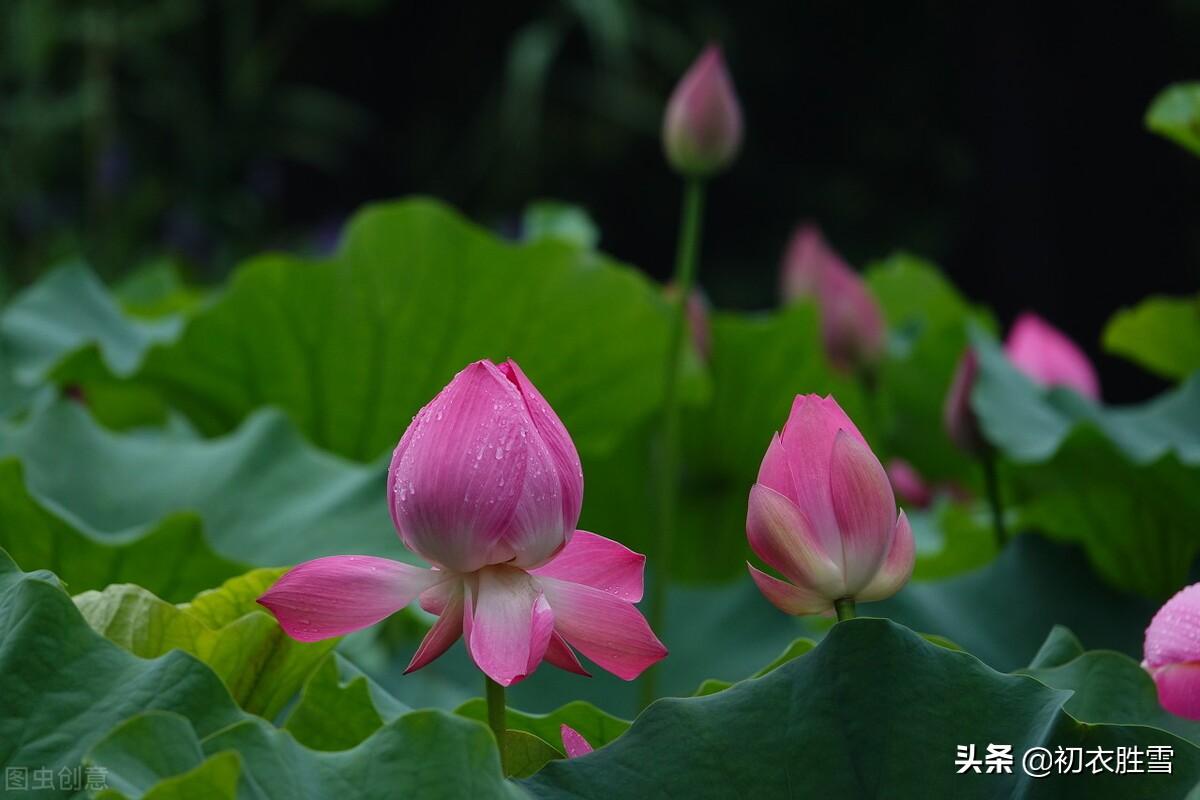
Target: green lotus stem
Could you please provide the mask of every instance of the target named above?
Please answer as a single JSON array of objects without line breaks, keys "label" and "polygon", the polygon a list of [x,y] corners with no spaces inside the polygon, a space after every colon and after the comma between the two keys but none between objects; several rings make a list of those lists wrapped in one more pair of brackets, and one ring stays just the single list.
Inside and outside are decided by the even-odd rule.
[{"label": "green lotus stem", "polygon": [[1004,511],[1000,495],[1000,491],[995,452],[989,448],[981,457],[984,478],[985,488],[992,517],[997,549],[1003,549],[1007,542],[1008,538],[1004,520]]},{"label": "green lotus stem", "polygon": [[[680,416],[678,383],[687,323],[686,305],[694,287],[700,242],[704,200],[704,180],[698,177],[688,177],[685,185],[674,277],[675,291],[664,376],[661,468],[659,483],[659,523],[653,564],[654,568],[649,610],[651,629],[661,631],[665,617],[666,589],[669,578],[672,546],[677,519],[680,482]],[[645,671],[641,684],[642,705],[647,705],[657,697],[657,670],[657,665]]]},{"label": "green lotus stem", "polygon": [[856,618],[855,601],[852,597],[847,597],[838,599],[834,601],[834,607],[837,618],[839,622]]},{"label": "green lotus stem", "polygon": [[488,723],[497,741],[500,757],[502,771],[505,776],[509,775],[506,751],[506,705],[505,688],[485,674],[484,678],[487,707]]}]

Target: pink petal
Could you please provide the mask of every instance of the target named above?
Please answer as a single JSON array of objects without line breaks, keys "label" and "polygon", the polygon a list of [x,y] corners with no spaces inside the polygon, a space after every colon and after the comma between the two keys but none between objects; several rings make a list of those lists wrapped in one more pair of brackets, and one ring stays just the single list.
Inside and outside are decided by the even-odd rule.
[{"label": "pink petal", "polygon": [[374,624],[407,605],[421,592],[446,578],[445,574],[382,558],[363,556],[333,556],[302,563],[281,576],[257,601],[273,613],[287,634],[298,641],[316,641],[342,635]]},{"label": "pink petal", "polygon": [[1152,668],[1168,664],[1177,664],[1200,661],[1200,582],[1180,590],[1156,613],[1146,631],[1144,646],[1145,663]]},{"label": "pink petal", "polygon": [[542,587],[554,613],[556,630],[567,642],[601,667],[626,680],[632,680],[647,668],[667,655],[667,650],[657,638],[635,606],[599,589],[546,577],[540,577],[536,579]]},{"label": "pink petal", "polygon": [[860,276],[844,263],[830,264],[822,276],[819,291],[822,331],[827,354],[835,365],[845,368],[861,363],[874,361],[881,353],[884,345],[885,327],[882,312]]},{"label": "pink petal", "polygon": [[490,362],[480,361],[465,367],[414,419],[395,450],[389,475],[389,495],[394,520],[406,545],[430,561],[456,572],[472,572],[490,563],[507,560],[512,554],[494,552],[508,549],[500,540],[509,528],[519,499],[527,465],[523,437],[533,432],[522,399],[511,383]]},{"label": "pink petal", "polygon": [[1161,706],[1173,714],[1193,720],[1200,720],[1200,663],[1193,662],[1165,665],[1150,671],[1155,682]]},{"label": "pink petal", "polygon": [[514,360],[510,359],[499,367],[516,386],[524,401],[533,424],[552,457],[561,486],[562,518],[565,525],[573,530],[577,524],[581,509],[584,485],[581,462],[570,435],[552,408]]},{"label": "pink petal", "polygon": [[440,585],[450,587],[447,601],[444,605],[439,617],[424,638],[404,672],[407,674],[423,667],[440,656],[459,639],[463,631],[464,605],[464,586],[462,580],[449,580]]},{"label": "pink petal", "polygon": [[587,677],[592,676],[582,665],[572,649],[558,633],[554,632],[551,636],[545,655],[545,661],[562,670]]},{"label": "pink petal", "polygon": [[884,599],[898,592],[910,579],[915,563],[915,545],[910,524],[902,510],[896,520],[892,545],[878,571],[865,588],[856,594],[856,599],[864,602]]},{"label": "pink petal", "polygon": [[834,442],[839,431],[843,430],[865,443],[857,428],[832,397],[821,398],[816,395],[796,396],[786,424],[780,434],[782,444],[788,456],[795,487],[795,496],[790,496],[809,522],[813,531],[823,544],[825,550],[836,563],[841,564],[841,548],[831,500],[829,471]]},{"label": "pink petal", "polygon": [[834,511],[840,533],[844,560],[845,589],[848,595],[857,595],[874,577],[892,545],[896,520],[896,507],[893,493],[885,471],[870,449],[862,440],[842,431],[835,438],[830,468],[830,488]]},{"label": "pink petal", "polygon": [[643,576],[645,557],[614,541],[587,531],[576,531],[569,543],[549,562],[528,572],[536,576],[545,576],[587,585],[607,592],[629,602],[639,602],[643,594]]},{"label": "pink petal", "polygon": [[750,491],[746,527],[748,541],[753,551],[768,564],[805,589],[832,599],[846,595],[845,584],[841,569],[824,549],[805,517],[793,503],[781,494],[766,486],[755,484]]},{"label": "pink petal", "polygon": [[522,570],[498,564],[479,571],[475,587],[465,609],[464,623],[468,649],[473,661],[484,673],[503,686],[509,686],[529,675],[543,659],[553,625],[553,615],[532,578]]},{"label": "pink petal", "polygon": [[1005,343],[1006,354],[1015,366],[1035,381],[1047,386],[1066,386],[1093,400],[1099,400],[1099,382],[1094,368],[1084,352],[1064,334],[1041,317],[1031,313],[1024,313],[1015,322]]},{"label": "pink petal", "polygon": [[[453,594],[461,584],[455,580],[446,580],[422,592],[419,596],[419,603],[422,609],[431,614],[440,616],[450,601]],[[435,567],[434,571],[438,571]]]},{"label": "pink petal", "polygon": [[573,758],[584,755],[593,751],[593,749],[583,736],[569,726],[562,724],[560,727],[560,733],[566,754],[568,758]]},{"label": "pink petal", "polygon": [[782,294],[785,302],[807,297],[815,298],[819,288],[821,277],[831,263],[844,264],[841,258],[829,245],[818,227],[813,222],[805,222],[797,228],[787,247],[782,268]]},{"label": "pink petal", "polygon": [[781,436],[777,433],[773,436],[766,453],[761,463],[756,482],[770,488],[791,500],[795,501],[797,497],[796,485],[791,469],[790,458],[782,443]]},{"label": "pink petal", "polygon": [[820,614],[832,608],[834,600],[804,588],[776,579],[747,563],[751,577],[767,600],[785,613],[795,616],[802,615]]}]

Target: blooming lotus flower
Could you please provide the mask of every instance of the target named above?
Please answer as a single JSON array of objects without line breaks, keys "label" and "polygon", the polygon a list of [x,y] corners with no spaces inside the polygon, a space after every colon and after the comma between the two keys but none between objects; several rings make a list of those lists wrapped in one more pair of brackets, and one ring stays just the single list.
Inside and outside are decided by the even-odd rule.
[{"label": "blooming lotus flower", "polygon": [[984,449],[985,443],[979,429],[978,420],[970,403],[970,398],[978,373],[978,354],[969,346],[964,352],[957,366],[943,405],[943,421],[945,430],[950,439],[964,452],[978,454]]},{"label": "blooming lotus flower", "polygon": [[568,671],[587,675],[571,647],[627,681],[667,654],[635,606],[642,596],[644,557],[607,538],[575,529],[581,509],[583,484],[580,461],[570,437],[557,415],[513,360],[498,366],[487,360],[472,363],[417,414],[394,451],[386,485],[392,518],[404,544],[432,564],[431,570],[372,556],[338,556],[318,559],[293,567],[260,599],[291,637],[306,642],[342,635],[376,623],[415,600],[438,618],[420,645],[406,671],[416,670],[440,656],[462,635],[475,665],[503,687],[529,676],[543,660]]},{"label": "blooming lotus flower", "polygon": [[688,70],[675,88],[667,104],[662,133],[665,152],[669,162],[675,170],[687,176],[704,177],[723,170],[733,161],[741,145],[743,124],[741,109],[720,48],[710,44]]},{"label": "blooming lotus flower", "polygon": [[782,267],[782,291],[785,302],[806,298],[814,299],[821,311],[822,335],[826,352],[832,363],[844,369],[874,363],[882,355],[886,330],[883,316],[878,304],[858,274],[832,249],[814,224],[805,223],[796,230],[788,246]]},{"label": "blooming lotus flower", "polygon": [[1156,685],[1160,703],[1164,709],[1179,716],[1200,721],[1200,584],[1194,584],[1179,591],[1155,614],[1145,634],[1143,667],[1149,671]]},{"label": "blooming lotus flower", "polygon": [[933,491],[920,474],[908,461],[898,458],[894,458],[888,462],[887,473],[895,494],[910,505],[925,509],[933,500]]},{"label": "blooming lotus flower", "polygon": [[915,551],[911,529],[904,513],[898,513],[886,473],[856,427],[832,397],[797,396],[785,426],[772,439],[749,497],[747,533],[750,546],[763,561],[783,574],[788,581],[779,580],[748,564],[751,576],[768,600],[785,612],[794,615],[820,613],[831,609],[838,600],[870,601],[890,597],[906,583],[913,570]]},{"label": "blooming lotus flower", "polygon": [[1093,400],[1100,400],[1099,381],[1094,368],[1084,352],[1064,334],[1042,318],[1032,313],[1024,313],[1015,322],[1005,343],[1005,352],[1012,363],[1035,382],[1047,386],[1061,386],[1069,388]]},{"label": "blooming lotus flower", "polygon": [[573,758],[584,755],[593,751],[592,747],[581,734],[569,726],[562,724],[560,727],[560,734],[564,747],[565,753],[568,758]]}]

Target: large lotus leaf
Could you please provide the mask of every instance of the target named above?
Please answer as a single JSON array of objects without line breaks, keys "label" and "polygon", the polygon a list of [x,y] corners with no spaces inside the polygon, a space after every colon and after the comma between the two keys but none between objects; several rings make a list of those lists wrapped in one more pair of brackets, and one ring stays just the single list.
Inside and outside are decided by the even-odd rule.
[{"label": "large lotus leaf", "polygon": [[971,399],[985,436],[1006,459],[1000,467],[1010,493],[1006,500],[1020,507],[1024,524],[1056,537],[1081,542],[1100,573],[1117,586],[1152,596],[1166,596],[1184,584],[1200,547],[1200,532],[1194,522],[1200,515],[1200,497],[1194,489],[1200,482],[1200,375],[1140,407],[1113,408],[1097,405],[1066,389],[1044,390],[1016,370],[990,338],[977,332],[973,340],[980,357],[980,375]]},{"label": "large lotus leaf", "polygon": [[1145,299],[1135,307],[1121,310],[1112,317],[1105,328],[1103,339],[1104,346],[1108,351],[1125,357],[1166,378],[1181,380],[1200,369],[1200,296],[1194,297],[1153,297]]},{"label": "large lotus leaf", "polygon": [[[709,696],[659,701],[640,716],[627,733],[603,749],[581,758],[554,761],[522,785],[541,798],[677,797],[727,797],[732,790],[743,796],[903,797],[1126,798],[1132,796],[1181,797],[1200,780],[1200,749],[1169,733],[1139,725],[1083,724],[1063,709],[1071,693],[1050,688],[1029,677],[999,674],[968,654],[933,645],[899,625],[878,619],[859,619],[837,625],[817,648],[762,677]],[[1173,748],[1171,774],[1118,775],[1110,773],[1051,776],[1035,781],[1023,774],[1019,759],[1031,747],[1114,748],[1162,746]],[[959,745],[973,745],[981,758],[989,744],[1010,744],[1017,759],[1013,773],[958,774],[954,764]]]},{"label": "large lotus leaf", "polygon": [[104,363],[116,376],[128,376],[138,368],[147,350],[154,344],[173,341],[182,328],[182,319],[174,315],[154,320],[135,320],[126,316],[118,303],[99,280],[83,265],[71,264],[52,271],[35,284],[18,295],[0,312],[0,335],[13,359],[13,375],[22,385],[34,385],[45,378],[64,357],[84,347],[94,347]]},{"label": "large lotus leaf", "polygon": [[1174,84],[1165,88],[1155,97],[1146,113],[1145,122],[1147,128],[1175,142],[1200,157],[1200,82]]},{"label": "large lotus leaf", "polygon": [[133,584],[119,584],[75,596],[76,604],[92,628],[141,658],[154,658],[178,648],[205,662],[223,679],[242,709],[273,720],[337,643],[336,639],[307,643],[298,642],[287,636],[273,618],[254,603],[281,574],[282,569],[262,569],[228,580],[222,587],[202,593],[193,602],[176,606]]},{"label": "large lotus leaf", "polygon": [[[155,659],[138,658],[92,630],[50,572],[24,573],[0,550],[0,675],[4,675],[4,691],[0,693],[0,767],[58,770],[78,766],[90,750],[89,764],[108,769],[114,786],[141,787],[149,773],[161,777],[176,770],[202,767],[196,759],[234,750],[241,762],[238,797],[318,798],[331,797],[513,797],[514,788],[502,780],[494,739],[481,724],[441,712],[416,712],[399,717],[351,750],[326,754],[303,747],[290,734],[240,710],[219,678],[202,662],[178,649]],[[170,735],[149,748],[144,729],[125,724],[98,748],[111,730],[143,712],[164,712],[173,721]],[[197,787],[229,767],[219,763],[216,770],[191,778]],[[29,794],[33,797],[65,797],[71,792],[61,789]]]},{"label": "large lotus leaf", "polygon": [[0,544],[17,562],[54,571],[73,593],[102,588],[113,583],[134,582],[170,602],[179,602],[246,570],[244,566],[215,554],[204,537],[201,520],[191,512],[174,513],[132,535],[100,535],[52,503],[37,500],[26,487],[20,462],[12,458],[0,458]]},{"label": "large lotus leaf", "polygon": [[354,747],[383,725],[391,722],[411,709],[391,696],[351,663],[336,652],[322,660],[305,683],[298,701],[289,713],[284,727],[303,745],[316,750],[342,750]]},{"label": "large lotus leaf", "polygon": [[[1104,650],[1084,652],[1077,639],[1066,628],[1056,627],[1034,663],[1019,672],[1029,675],[1054,688],[1073,690],[1073,694],[1064,707],[1071,715],[1082,722],[1134,724],[1146,725],[1169,731],[1196,744],[1200,744],[1200,723],[1171,714],[1159,704],[1154,682],[1137,661],[1122,653]],[[1073,652],[1063,652],[1064,639],[1079,648]],[[1047,652],[1059,648],[1058,657],[1050,657]]]},{"label": "large lotus leaf", "polygon": [[[395,533],[386,508],[385,467],[360,465],[323,452],[305,441],[280,411],[262,409],[231,435],[208,440],[177,430],[117,434],[99,426],[80,406],[61,401],[32,416],[27,422],[0,427],[0,455],[21,458],[29,493],[43,505],[65,509],[97,540],[107,544],[128,543],[158,526],[163,517],[185,509],[198,515],[211,548],[224,558],[256,566],[288,565],[320,556],[353,553],[412,559]],[[150,587],[159,583],[157,576],[127,574],[122,577]],[[178,568],[164,558],[156,568],[166,574]],[[29,566],[50,567],[52,563],[30,562]]]},{"label": "large lotus leaf", "polygon": [[[89,753],[89,764],[106,769],[114,786],[132,790],[131,797],[151,786],[151,792],[161,791],[153,780],[177,769],[176,776],[184,776],[226,754],[236,754],[240,766],[236,796],[245,800],[324,800],[331,797],[356,799],[406,797],[435,798],[521,798],[525,793],[501,777],[495,741],[484,726],[442,712],[422,711],[404,715],[352,749],[338,752],[313,751],[301,745],[289,733],[275,729],[261,720],[248,719],[207,737],[199,737],[185,717],[160,712],[142,715],[116,730]],[[169,757],[146,746],[151,737],[162,740]]]},{"label": "large lotus leaf", "polygon": [[[590,704],[582,701],[573,701],[545,714],[531,714],[511,708],[507,709],[507,724],[509,729],[529,733],[562,750],[561,725],[568,725],[579,733],[594,747],[599,747],[614,740],[628,730],[630,723],[601,710]],[[474,698],[455,709],[457,714],[483,722],[487,722],[487,706],[484,698]]]},{"label": "large lotus leaf", "polygon": [[281,406],[312,441],[333,452],[366,461],[392,449],[414,414],[469,361],[514,357],[559,413],[582,451],[604,450],[658,406],[668,318],[659,292],[641,274],[590,250],[548,238],[525,244],[506,243],[431,200],[413,200],[368,208],[349,222],[340,252],[330,261],[312,262],[281,255],[261,257],[239,268],[223,295],[193,315],[177,342],[151,350],[134,381],[157,390],[209,435],[229,432],[262,405]]}]

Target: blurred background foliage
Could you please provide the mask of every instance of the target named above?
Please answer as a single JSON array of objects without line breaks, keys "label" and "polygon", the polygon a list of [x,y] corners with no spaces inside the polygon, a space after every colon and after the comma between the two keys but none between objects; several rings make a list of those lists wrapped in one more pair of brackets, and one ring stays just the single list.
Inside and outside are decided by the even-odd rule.
[{"label": "blurred background foliage", "polygon": [[675,80],[708,38],[724,42],[746,111],[748,136],[742,160],[713,188],[701,278],[718,308],[756,308],[774,304],[777,263],[792,225],[813,218],[857,266],[902,248],[937,260],[969,297],[988,300],[1003,323],[1030,307],[1062,326],[1098,360],[1109,400],[1145,398],[1161,384],[1099,351],[1100,330],[1111,311],[1149,294],[1194,292],[1200,270],[1200,167],[1187,153],[1143,130],[1143,110],[1162,85],[1195,76],[1200,0],[1131,4],[755,3],[558,0],[473,7],[370,0],[89,0],[8,0],[0,20],[0,290],[9,294],[64,258],[82,254],[110,282],[166,256],[197,283],[216,283],[242,258],[267,248],[322,253],[334,246],[342,222],[363,202],[416,193],[436,195],[501,231],[517,232],[524,207],[536,197],[555,197],[587,208],[598,224],[603,249],[662,278],[671,268],[679,185],[662,161],[657,139],[662,106]]}]

